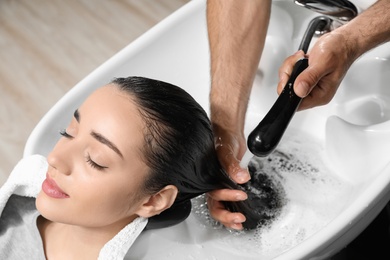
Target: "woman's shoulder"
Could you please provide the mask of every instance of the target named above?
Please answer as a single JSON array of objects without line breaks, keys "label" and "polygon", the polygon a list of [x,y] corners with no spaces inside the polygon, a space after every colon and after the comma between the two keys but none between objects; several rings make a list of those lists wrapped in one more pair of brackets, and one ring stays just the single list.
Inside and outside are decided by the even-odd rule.
[{"label": "woman's shoulder", "polygon": [[39,214],[35,206],[35,198],[19,196],[20,195],[12,195],[9,199],[1,215],[0,222],[0,259],[30,259],[33,255],[35,259],[44,259],[40,236],[36,226],[36,219]]},{"label": "woman's shoulder", "polygon": [[35,205],[35,198],[19,196],[20,195],[12,195],[7,202],[5,207],[1,215],[0,220],[0,237],[5,232],[8,227],[16,227],[25,223],[31,221],[31,216],[38,214]]}]

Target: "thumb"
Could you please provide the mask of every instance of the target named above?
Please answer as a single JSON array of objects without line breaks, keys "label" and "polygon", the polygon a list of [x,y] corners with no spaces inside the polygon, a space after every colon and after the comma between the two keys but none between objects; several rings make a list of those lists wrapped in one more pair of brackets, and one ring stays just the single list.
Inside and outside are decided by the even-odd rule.
[{"label": "thumb", "polygon": [[320,78],[320,77],[316,71],[309,66],[309,67],[304,70],[296,79],[294,83],[294,91],[298,96],[302,98],[306,97],[317,84],[319,82]]}]

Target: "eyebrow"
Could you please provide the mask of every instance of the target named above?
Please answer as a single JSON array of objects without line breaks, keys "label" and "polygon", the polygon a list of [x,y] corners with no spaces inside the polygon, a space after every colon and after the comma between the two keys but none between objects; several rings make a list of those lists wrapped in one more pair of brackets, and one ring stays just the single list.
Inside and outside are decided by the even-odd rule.
[{"label": "eyebrow", "polygon": [[93,131],[91,131],[91,135],[97,140],[103,144],[107,145],[110,148],[115,152],[123,159],[123,156],[119,149],[110,141],[106,138],[100,134]]},{"label": "eyebrow", "polygon": [[[101,143],[104,144],[114,151],[116,153],[123,159],[124,158],[122,154],[115,144],[112,143],[112,142],[102,135],[94,131],[91,131],[91,136]],[[74,113],[74,117],[79,124],[81,119],[80,116],[79,111],[76,109]]]}]

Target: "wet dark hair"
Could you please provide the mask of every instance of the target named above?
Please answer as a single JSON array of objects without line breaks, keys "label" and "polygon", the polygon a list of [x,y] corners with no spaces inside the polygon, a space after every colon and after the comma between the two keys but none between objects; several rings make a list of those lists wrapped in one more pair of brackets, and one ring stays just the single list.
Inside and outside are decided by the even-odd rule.
[{"label": "wet dark hair", "polygon": [[[183,220],[189,215],[191,208],[190,199],[212,190],[223,188],[240,188],[228,176],[218,161],[214,146],[214,140],[210,122],[206,113],[198,103],[186,92],[182,89],[169,83],[142,77],[129,77],[125,78],[117,78],[112,81],[121,90],[126,92],[139,107],[140,114],[145,123],[144,136],[144,145],[141,152],[142,159],[150,169],[149,175],[142,190],[151,194],[155,193],[168,185],[175,185],[179,191],[173,206],[159,215],[149,219],[148,228],[158,228],[173,225]],[[253,213],[253,209],[248,208],[247,201],[238,203],[226,202],[226,206],[231,210],[243,212],[247,219],[245,227],[254,228],[263,215]]]}]

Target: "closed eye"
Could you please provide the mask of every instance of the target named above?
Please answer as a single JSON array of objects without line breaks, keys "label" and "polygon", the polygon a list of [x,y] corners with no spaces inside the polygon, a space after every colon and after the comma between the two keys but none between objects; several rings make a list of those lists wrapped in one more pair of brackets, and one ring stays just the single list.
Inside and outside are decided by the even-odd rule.
[{"label": "closed eye", "polygon": [[69,135],[64,128],[63,130],[59,130],[61,131],[59,132],[61,136],[65,137],[66,138],[73,138],[73,136]]},{"label": "closed eye", "polygon": [[108,167],[100,165],[93,161],[89,155],[86,158],[87,163],[90,164],[91,167],[96,169],[100,171],[102,171],[107,168],[108,168]]}]

